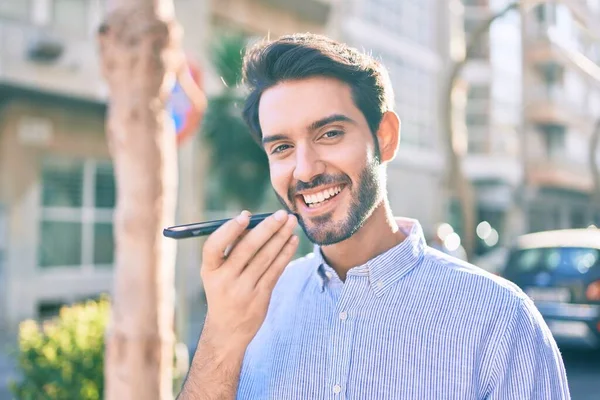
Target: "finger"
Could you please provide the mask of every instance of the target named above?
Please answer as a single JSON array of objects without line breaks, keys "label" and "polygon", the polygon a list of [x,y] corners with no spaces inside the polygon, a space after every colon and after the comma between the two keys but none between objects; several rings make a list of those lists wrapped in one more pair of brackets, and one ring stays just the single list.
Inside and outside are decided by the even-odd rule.
[{"label": "finger", "polygon": [[272,236],[270,240],[261,248],[247,265],[242,274],[248,276],[254,286],[282,250],[292,235],[298,221],[294,215],[290,215],[284,226]]},{"label": "finger", "polygon": [[280,210],[263,221],[250,231],[235,247],[232,251],[227,260],[227,264],[240,273],[260,249],[277,231],[283,227],[288,218],[288,213],[282,210]]},{"label": "finger", "polygon": [[280,252],[258,281],[256,287],[262,290],[272,291],[275,285],[282,274],[285,268],[293,258],[298,246],[299,242],[298,236],[292,235]]},{"label": "finger", "polygon": [[240,235],[234,242],[228,246],[227,247],[224,253],[223,257],[226,258],[227,258],[235,246],[246,236],[249,231],[248,230],[244,230]]},{"label": "finger", "polygon": [[245,231],[249,223],[250,212],[246,211],[242,211],[242,213],[224,224],[220,227],[208,237],[203,247],[202,258],[202,267],[209,270],[218,268],[223,262],[226,249],[230,245]]}]

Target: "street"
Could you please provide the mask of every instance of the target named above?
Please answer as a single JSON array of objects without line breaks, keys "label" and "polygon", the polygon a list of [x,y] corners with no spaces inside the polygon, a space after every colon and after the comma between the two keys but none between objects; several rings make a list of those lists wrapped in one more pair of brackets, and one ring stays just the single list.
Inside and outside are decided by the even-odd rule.
[{"label": "street", "polygon": [[561,349],[563,354],[563,358],[565,362],[572,398],[574,400],[597,400],[600,396],[600,351],[593,352],[582,350]]}]

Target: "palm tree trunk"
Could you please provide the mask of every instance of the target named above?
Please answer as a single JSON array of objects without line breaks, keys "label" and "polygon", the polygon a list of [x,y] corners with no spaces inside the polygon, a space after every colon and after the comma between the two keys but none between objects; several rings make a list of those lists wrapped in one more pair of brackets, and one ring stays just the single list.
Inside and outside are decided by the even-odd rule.
[{"label": "palm tree trunk", "polygon": [[114,162],[117,187],[117,204],[114,220],[114,229],[116,245],[114,287],[111,321],[106,335],[105,399],[172,399],[173,351],[174,287],[175,243],[167,241],[161,236],[162,228],[173,223],[176,204],[177,182],[176,138],[173,126],[165,111],[165,104],[180,61],[178,27],[175,21],[172,0],[112,0],[113,7],[99,31],[99,43],[103,73],[110,90],[107,123],[107,137]]}]

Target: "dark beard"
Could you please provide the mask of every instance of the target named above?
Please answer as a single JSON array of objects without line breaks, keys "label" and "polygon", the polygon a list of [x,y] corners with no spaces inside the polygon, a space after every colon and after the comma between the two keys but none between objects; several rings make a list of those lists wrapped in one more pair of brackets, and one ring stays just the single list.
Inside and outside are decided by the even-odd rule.
[{"label": "dark beard", "polygon": [[[385,194],[384,182],[380,178],[378,169],[380,164],[377,160],[373,160],[361,171],[358,182],[354,186],[346,174],[336,176],[328,175],[320,175],[316,177],[309,183],[299,182],[295,190],[289,189],[288,194],[288,203],[276,193],[277,198],[288,211],[297,215],[299,224],[311,242],[321,246],[336,244],[349,238],[357,232],[371,215]],[[339,183],[346,186],[343,190],[350,190],[351,201],[349,211],[346,219],[338,222],[333,221],[333,212],[310,218],[312,228],[308,228],[302,216],[298,214],[295,205],[295,192],[325,185],[334,185]],[[294,209],[289,208],[291,204]]]}]

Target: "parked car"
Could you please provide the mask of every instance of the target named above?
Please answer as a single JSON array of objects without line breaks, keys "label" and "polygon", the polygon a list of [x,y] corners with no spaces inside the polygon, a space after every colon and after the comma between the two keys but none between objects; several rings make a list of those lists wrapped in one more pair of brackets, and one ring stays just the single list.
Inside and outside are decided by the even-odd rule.
[{"label": "parked car", "polygon": [[557,342],[562,345],[595,348],[600,348],[600,229],[576,229],[568,230],[548,231],[524,235],[518,238],[515,245],[511,248],[508,259],[502,275],[520,286],[535,303],[547,323]]}]

